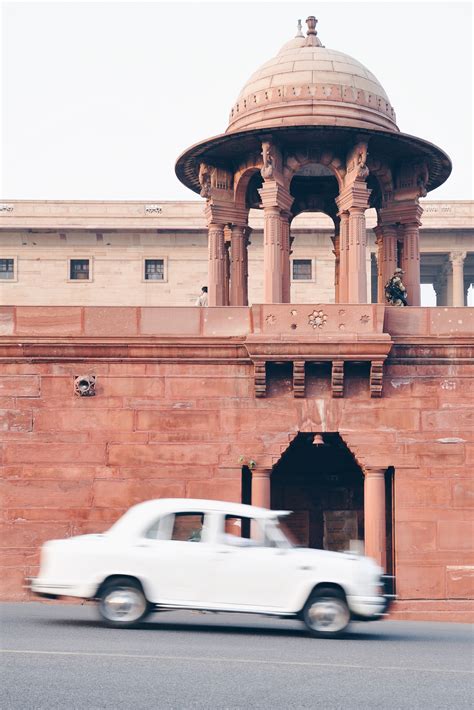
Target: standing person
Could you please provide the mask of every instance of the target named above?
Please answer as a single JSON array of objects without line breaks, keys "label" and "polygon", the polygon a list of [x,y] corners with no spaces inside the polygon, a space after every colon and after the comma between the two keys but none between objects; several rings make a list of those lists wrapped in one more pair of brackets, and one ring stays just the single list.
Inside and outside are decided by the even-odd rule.
[{"label": "standing person", "polygon": [[385,294],[387,302],[396,306],[407,306],[407,292],[401,278],[404,272],[401,268],[396,268],[393,275],[385,286]]},{"label": "standing person", "polygon": [[203,286],[201,290],[201,294],[200,295],[196,301],[195,305],[198,306],[203,307],[207,307],[208,305],[208,290],[207,286]]}]

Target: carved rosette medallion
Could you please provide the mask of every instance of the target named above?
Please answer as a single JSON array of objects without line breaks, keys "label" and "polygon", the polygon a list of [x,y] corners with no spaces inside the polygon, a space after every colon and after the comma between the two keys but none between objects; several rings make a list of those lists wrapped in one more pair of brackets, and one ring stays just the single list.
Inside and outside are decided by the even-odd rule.
[{"label": "carved rosette medallion", "polygon": [[317,329],[322,328],[325,324],[328,318],[327,314],[325,314],[323,310],[314,310],[308,317],[308,323],[313,329]]}]

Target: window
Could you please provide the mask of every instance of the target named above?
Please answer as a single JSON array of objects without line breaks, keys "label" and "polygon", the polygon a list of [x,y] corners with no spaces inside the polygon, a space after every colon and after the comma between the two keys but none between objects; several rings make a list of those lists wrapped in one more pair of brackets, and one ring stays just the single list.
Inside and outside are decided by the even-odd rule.
[{"label": "window", "polygon": [[205,514],[200,512],[188,512],[184,513],[168,514],[159,518],[145,531],[145,538],[156,540],[167,540],[185,542],[200,542],[204,529],[204,522]]},{"label": "window", "polygon": [[70,280],[90,280],[90,259],[70,259],[70,267],[69,276]]},{"label": "window", "polygon": [[144,266],[144,277],[146,281],[150,280],[157,281],[165,281],[164,259],[145,259]]},{"label": "window", "polygon": [[304,280],[309,281],[313,280],[312,267],[312,259],[293,259],[293,267],[292,276],[293,280]]},{"label": "window", "polygon": [[14,258],[0,258],[0,280],[15,280]]}]

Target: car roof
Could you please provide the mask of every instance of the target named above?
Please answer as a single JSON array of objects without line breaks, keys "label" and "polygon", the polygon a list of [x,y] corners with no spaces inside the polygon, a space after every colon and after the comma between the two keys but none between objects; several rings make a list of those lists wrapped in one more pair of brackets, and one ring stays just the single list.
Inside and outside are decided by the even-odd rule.
[{"label": "car roof", "polygon": [[176,498],[168,498],[164,499],[156,499],[143,502],[132,507],[110,528],[109,533],[118,533],[125,529],[129,531],[138,524],[142,526],[155,516],[168,513],[189,512],[220,512],[227,515],[273,519],[282,515],[287,515],[290,511],[278,511],[244,504],[206,499]]}]

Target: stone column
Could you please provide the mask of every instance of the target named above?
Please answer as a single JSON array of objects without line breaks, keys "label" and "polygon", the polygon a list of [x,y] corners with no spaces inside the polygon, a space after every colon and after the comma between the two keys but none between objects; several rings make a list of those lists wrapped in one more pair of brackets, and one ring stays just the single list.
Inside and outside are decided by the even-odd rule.
[{"label": "stone column", "polygon": [[420,275],[419,229],[420,222],[416,221],[403,224],[403,253],[401,266],[404,271],[403,282],[406,288],[408,305],[413,306],[420,306],[421,302]]},{"label": "stone column", "polygon": [[291,283],[290,260],[290,227],[291,213],[283,211],[281,214],[281,222],[282,240],[281,244],[282,272],[282,303],[291,303]]},{"label": "stone column", "polygon": [[240,225],[232,225],[231,230],[231,251],[230,274],[231,291],[230,296],[230,305],[235,306],[248,306],[248,263],[247,240],[247,227]]},{"label": "stone column", "polygon": [[364,517],[365,539],[365,554],[374,559],[385,571],[386,567],[386,511],[385,488],[385,469],[381,468],[365,467],[364,470],[365,477],[364,484]]},{"label": "stone column", "polygon": [[208,290],[209,306],[222,306],[226,305],[226,288],[228,288],[228,283],[226,280],[226,254],[224,234],[224,224],[219,224],[211,223],[208,228],[208,251],[209,255],[208,270]]},{"label": "stone column", "polygon": [[287,215],[293,202],[293,198],[285,187],[274,180],[265,180],[259,191],[262,201],[264,213],[264,303],[283,303],[285,297],[289,298],[288,287],[284,283],[289,273],[289,242],[288,219]]},{"label": "stone column", "polygon": [[382,230],[382,258],[380,274],[381,284],[381,297],[379,301],[381,303],[385,303],[385,285],[393,275],[395,269],[398,265],[397,252],[397,243],[398,231],[396,225],[383,225]]},{"label": "stone column", "polygon": [[367,281],[366,258],[366,231],[365,208],[356,206],[350,208],[349,213],[349,224],[348,228],[349,236],[348,263],[348,303],[367,303]]},{"label": "stone column", "polygon": [[348,236],[349,216],[348,212],[339,212],[340,220],[340,253],[339,268],[338,291],[338,303],[348,303],[348,251],[349,243]]},{"label": "stone column", "polygon": [[333,253],[335,258],[334,269],[334,299],[335,303],[340,303],[339,292],[339,285],[340,263],[340,232],[336,230],[334,237],[334,248]]},{"label": "stone column", "polygon": [[449,257],[452,267],[452,307],[459,307],[465,305],[464,296],[464,261],[466,256],[466,252],[450,252]]},{"label": "stone column", "polygon": [[251,495],[252,505],[270,509],[270,495],[271,489],[270,485],[271,479],[271,469],[256,469],[252,471],[252,488]]},{"label": "stone column", "polygon": [[447,279],[445,271],[445,268],[442,268],[433,284],[434,289],[436,294],[436,306],[447,306]]},{"label": "stone column", "polygon": [[227,307],[230,303],[230,240],[225,239],[224,244],[225,253],[224,264],[224,296],[225,304]]},{"label": "stone column", "polygon": [[383,247],[383,233],[381,225],[377,225],[374,229],[376,250],[377,280],[377,303],[385,303],[384,285],[382,273]]}]

